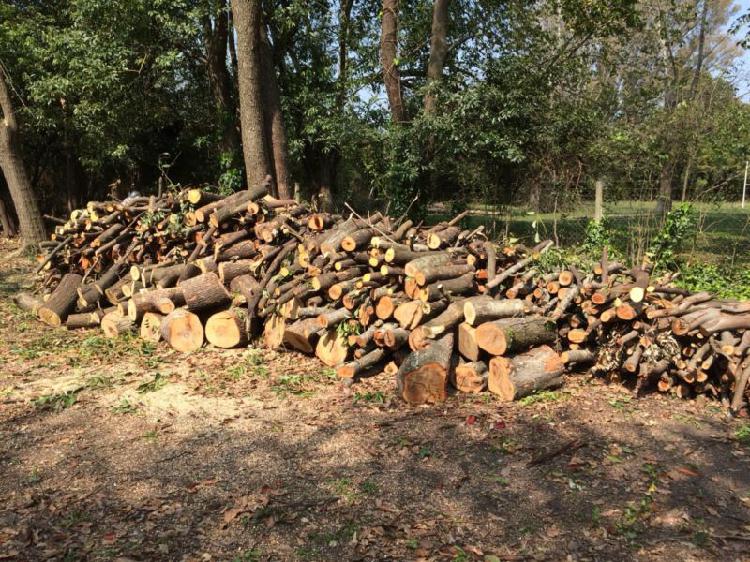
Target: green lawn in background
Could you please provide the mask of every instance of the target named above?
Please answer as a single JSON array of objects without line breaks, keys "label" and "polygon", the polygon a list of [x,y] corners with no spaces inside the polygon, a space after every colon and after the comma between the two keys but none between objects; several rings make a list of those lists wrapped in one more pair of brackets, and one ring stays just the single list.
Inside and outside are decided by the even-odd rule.
[{"label": "green lawn in background", "polygon": [[[483,224],[491,237],[501,237],[507,233],[525,243],[532,243],[537,229],[540,239],[553,238],[555,218],[557,222],[557,235],[561,246],[573,246],[584,241],[587,222],[593,215],[593,201],[582,201],[575,209],[557,213],[534,213],[516,206],[489,207],[478,202],[467,205],[472,214],[466,218],[464,224],[469,229]],[[690,262],[701,262],[738,267],[750,266],[750,202],[742,209],[739,202],[734,203],[694,203],[700,215],[699,231],[694,239],[683,241],[683,255]],[[636,256],[647,247],[651,236],[658,224],[653,211],[654,203],[650,201],[624,200],[605,204],[605,216],[612,235],[614,247],[624,256]],[[433,223],[450,218],[446,210],[437,206],[427,221]]]}]

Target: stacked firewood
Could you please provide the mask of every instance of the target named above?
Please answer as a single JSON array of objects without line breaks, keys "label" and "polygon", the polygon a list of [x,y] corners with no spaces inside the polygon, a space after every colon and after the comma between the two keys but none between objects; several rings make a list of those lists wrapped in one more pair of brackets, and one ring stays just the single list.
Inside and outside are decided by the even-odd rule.
[{"label": "stacked firewood", "polygon": [[650,386],[684,395],[702,392],[741,399],[748,377],[750,304],[723,303],[701,293],[693,295],[652,280],[646,268],[629,269],[605,259],[585,277],[574,268],[548,271],[539,259],[553,244],[547,240],[531,248],[521,245],[503,247],[489,241],[482,228],[461,229],[462,216],[430,227],[376,213],[365,217],[352,211],[343,216],[316,212],[307,205],[268,197],[266,184],[224,197],[194,188],[165,196],[90,203],[58,227],[40,259],[41,296],[19,295],[16,302],[50,325],[74,329],[100,327],[107,336],[135,333],[152,342],[163,340],[182,353],[197,350],[206,342],[222,349],[248,345],[257,338],[270,348],[288,348],[315,355],[346,381],[383,372],[395,378],[399,395],[413,405],[444,401],[450,385],[465,393],[489,390],[509,401],[561,383],[566,366],[591,365],[611,378],[630,375],[638,390]]}]

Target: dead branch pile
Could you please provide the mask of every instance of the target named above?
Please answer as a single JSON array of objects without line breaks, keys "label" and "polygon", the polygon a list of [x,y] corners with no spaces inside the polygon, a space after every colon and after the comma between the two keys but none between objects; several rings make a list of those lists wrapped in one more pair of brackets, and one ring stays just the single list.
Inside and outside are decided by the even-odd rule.
[{"label": "dead branch pile", "polygon": [[258,335],[269,348],[289,348],[315,355],[347,381],[383,371],[396,380],[399,395],[412,405],[444,401],[450,384],[461,392],[492,391],[508,401],[561,383],[566,367],[589,366],[613,380],[630,381],[638,392],[649,387],[687,397],[702,393],[721,398],[736,409],[741,406],[750,371],[750,303],[721,302],[706,293],[691,294],[652,279],[647,269],[607,262],[606,254],[594,271],[583,273],[573,267],[547,274],[537,270],[537,260],[553,243],[502,248],[487,240],[482,228],[467,230],[458,226],[462,217],[430,227],[416,226],[409,220],[394,220],[381,214],[340,216],[314,212],[305,204],[268,197],[265,184],[223,197],[194,188],[160,198],[139,197],[121,201],[91,202],[58,227],[40,259],[40,296],[18,294],[17,303],[51,326],[65,325],[71,329],[100,327],[108,337],[133,332],[150,341],[164,340],[179,352],[194,351],[207,342],[219,348],[246,346]]}]

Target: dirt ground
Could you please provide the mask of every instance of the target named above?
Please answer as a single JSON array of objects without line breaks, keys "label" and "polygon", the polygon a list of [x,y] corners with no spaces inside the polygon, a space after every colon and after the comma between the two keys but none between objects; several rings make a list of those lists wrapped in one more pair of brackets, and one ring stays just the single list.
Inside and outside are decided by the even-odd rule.
[{"label": "dirt ground", "polygon": [[727,419],[717,403],[653,395],[636,400],[623,388],[604,385],[584,374],[568,377],[564,388],[512,404],[502,404],[489,395],[454,395],[440,407],[410,408],[395,398],[393,381],[380,375],[343,388],[332,371],[301,355],[257,350],[218,351],[210,349],[188,356],[132,339],[106,340],[97,332],[74,333],[44,327],[10,303],[9,296],[31,282],[29,261],[5,258],[12,247],[6,244],[0,254],[0,560],[225,560],[248,562],[270,560],[438,560],[442,561],[557,560],[750,560],[750,423]]}]

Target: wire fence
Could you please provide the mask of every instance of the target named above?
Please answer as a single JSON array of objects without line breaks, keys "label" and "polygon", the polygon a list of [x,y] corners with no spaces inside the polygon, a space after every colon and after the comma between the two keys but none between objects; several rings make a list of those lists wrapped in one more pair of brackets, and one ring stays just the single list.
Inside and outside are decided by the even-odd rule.
[{"label": "wire fence", "polygon": [[[548,212],[535,212],[525,206],[494,204],[473,202],[463,205],[470,211],[465,223],[469,229],[484,225],[487,234],[494,239],[516,239],[530,244],[536,239],[553,239],[559,246],[572,247],[585,243],[587,226],[594,216],[594,200],[582,199]],[[678,241],[681,256],[687,263],[709,263],[724,267],[750,267],[750,204],[746,203],[744,209],[739,201],[713,201],[687,201],[695,211],[697,226],[685,240]],[[613,247],[631,263],[640,262],[662,224],[661,216],[657,213],[655,200],[628,198],[603,202],[604,222]],[[461,205],[446,202],[432,206],[429,221],[434,222],[445,219],[460,209]],[[673,208],[682,203],[674,202]]]}]

